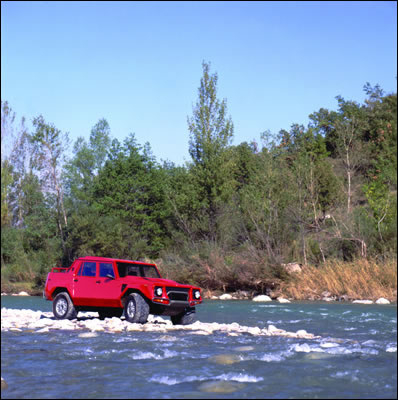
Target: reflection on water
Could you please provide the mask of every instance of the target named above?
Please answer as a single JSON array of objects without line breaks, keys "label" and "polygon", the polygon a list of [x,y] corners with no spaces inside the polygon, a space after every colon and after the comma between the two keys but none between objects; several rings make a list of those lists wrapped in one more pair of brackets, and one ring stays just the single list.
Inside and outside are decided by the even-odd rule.
[{"label": "reflection on water", "polygon": [[[253,336],[248,334],[231,336],[219,331],[209,335],[198,335],[191,331],[153,332],[123,332],[119,333],[76,331],[52,331],[45,333],[3,331],[1,342],[1,374],[9,386],[2,392],[2,398],[316,398],[397,398],[397,322],[395,305],[380,306],[374,305],[316,303],[264,304],[247,301],[208,301],[197,308],[198,319],[203,322],[236,323],[241,325],[264,328],[271,324],[288,331],[304,329],[321,337],[314,340],[280,337]],[[51,303],[39,298],[22,298],[2,296],[2,307],[51,311]]]}]

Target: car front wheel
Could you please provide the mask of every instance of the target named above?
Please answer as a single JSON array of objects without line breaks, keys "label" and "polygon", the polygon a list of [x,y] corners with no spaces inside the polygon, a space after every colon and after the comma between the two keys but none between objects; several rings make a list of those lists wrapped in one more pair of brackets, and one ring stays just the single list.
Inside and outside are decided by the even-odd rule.
[{"label": "car front wheel", "polygon": [[188,325],[194,323],[196,319],[196,312],[195,307],[190,307],[188,308],[187,308],[181,313],[174,316],[171,316],[171,320],[174,326],[175,325]]},{"label": "car front wheel", "polygon": [[142,296],[138,293],[134,293],[129,295],[126,300],[124,309],[124,313],[126,320],[132,323],[142,323],[142,324],[146,323],[148,318],[149,312],[149,306]]}]

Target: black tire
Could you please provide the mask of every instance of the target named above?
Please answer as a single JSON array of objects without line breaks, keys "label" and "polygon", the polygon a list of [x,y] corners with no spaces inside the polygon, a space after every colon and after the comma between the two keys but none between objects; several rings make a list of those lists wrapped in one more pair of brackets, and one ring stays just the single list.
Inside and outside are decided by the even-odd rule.
[{"label": "black tire", "polygon": [[53,302],[53,313],[56,319],[69,319],[69,320],[77,318],[77,312],[69,295],[67,292],[62,292],[57,294]]},{"label": "black tire", "polygon": [[112,309],[103,308],[105,309],[98,310],[99,315],[99,319],[102,320],[106,318],[110,318],[115,317],[119,318],[121,317],[123,313],[123,309]]},{"label": "black tire", "polygon": [[186,309],[181,313],[174,316],[171,316],[171,320],[174,326],[175,325],[188,325],[194,323],[196,320],[196,312],[195,307],[191,307],[193,308],[188,308]]},{"label": "black tire", "polygon": [[145,300],[141,295],[137,293],[133,293],[127,297],[124,309],[124,313],[126,320],[132,323],[139,323],[143,324],[147,322],[148,317],[149,313],[149,306]]}]

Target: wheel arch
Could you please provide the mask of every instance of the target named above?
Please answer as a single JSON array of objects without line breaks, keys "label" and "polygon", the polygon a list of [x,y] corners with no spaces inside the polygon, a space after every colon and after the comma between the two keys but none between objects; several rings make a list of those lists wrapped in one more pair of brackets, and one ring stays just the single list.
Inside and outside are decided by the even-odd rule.
[{"label": "wheel arch", "polygon": [[131,294],[135,293],[140,294],[143,299],[150,305],[150,301],[147,297],[143,292],[136,288],[127,288],[123,293],[120,300],[123,307],[124,308],[126,301],[127,297]]},{"label": "wheel arch", "polygon": [[63,292],[67,292],[73,303],[73,301],[72,297],[69,291],[66,287],[58,287],[51,293],[52,301],[59,293]]}]

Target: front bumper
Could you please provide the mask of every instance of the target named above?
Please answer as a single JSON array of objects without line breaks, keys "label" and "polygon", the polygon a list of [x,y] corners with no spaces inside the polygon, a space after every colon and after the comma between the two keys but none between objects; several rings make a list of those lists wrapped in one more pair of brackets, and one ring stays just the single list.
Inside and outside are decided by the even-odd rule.
[{"label": "front bumper", "polygon": [[202,299],[196,300],[186,301],[176,300],[172,300],[164,298],[153,298],[152,301],[153,304],[160,305],[172,308],[179,308],[192,307],[202,303]]}]

